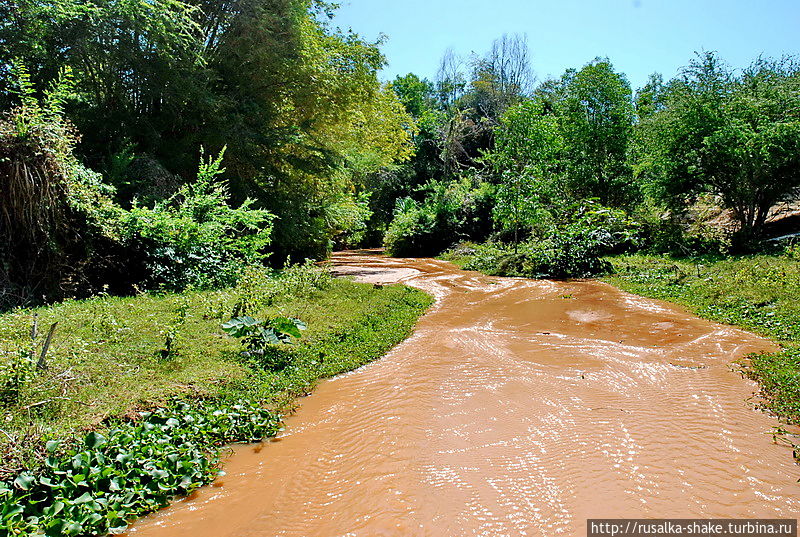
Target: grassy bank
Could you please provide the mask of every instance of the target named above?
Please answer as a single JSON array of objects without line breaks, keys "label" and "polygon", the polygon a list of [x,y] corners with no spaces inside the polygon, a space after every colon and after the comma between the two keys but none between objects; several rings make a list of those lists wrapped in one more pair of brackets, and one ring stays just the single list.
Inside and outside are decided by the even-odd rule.
[{"label": "grassy bank", "polygon": [[678,303],[702,317],[737,326],[777,340],[782,346],[781,353],[754,355],[744,368],[749,376],[759,382],[768,408],[789,422],[800,423],[800,256],[791,254],[770,256],[706,257],[689,259],[642,255],[609,257],[615,272],[604,279],[617,287],[637,294]]},{"label": "grassy bank", "polygon": [[[219,447],[229,442],[258,440],[277,433],[280,413],[290,410],[295,397],[310,390],[318,379],[344,372],[374,360],[408,335],[431,299],[422,292],[401,286],[377,287],[332,278],[308,266],[276,278],[261,272],[249,273],[235,289],[167,295],[144,294],[133,298],[103,297],[82,301],[69,301],[45,308],[6,313],[0,316],[0,442],[4,485],[0,483],[0,534],[92,535],[123,528],[126,520],[165,505],[176,494],[183,494],[213,479]],[[242,357],[242,342],[225,334],[220,325],[235,313],[263,319],[279,316],[299,318],[309,327],[295,344],[272,347],[269,360]],[[49,328],[58,322],[42,368],[37,367]],[[31,329],[35,322],[39,336],[31,341]]]}]

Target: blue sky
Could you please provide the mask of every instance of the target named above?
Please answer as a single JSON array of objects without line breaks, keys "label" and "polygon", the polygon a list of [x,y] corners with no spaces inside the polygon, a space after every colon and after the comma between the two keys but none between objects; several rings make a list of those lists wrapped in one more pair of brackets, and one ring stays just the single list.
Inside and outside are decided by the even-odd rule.
[{"label": "blue sky", "polygon": [[389,39],[382,48],[390,64],[381,75],[386,79],[410,72],[433,78],[441,56],[449,46],[462,55],[487,51],[492,40],[506,33],[526,34],[532,54],[534,70],[539,80],[560,75],[567,67],[579,67],[598,56],[609,57],[617,69],[627,74],[634,89],[644,84],[649,74],[656,71],[669,78],[699,50],[716,50],[734,67],[743,67],[760,54],[771,56],[800,53],[800,0],[428,0],[339,0],[342,5],[333,24],[351,29],[372,41],[383,32]]}]

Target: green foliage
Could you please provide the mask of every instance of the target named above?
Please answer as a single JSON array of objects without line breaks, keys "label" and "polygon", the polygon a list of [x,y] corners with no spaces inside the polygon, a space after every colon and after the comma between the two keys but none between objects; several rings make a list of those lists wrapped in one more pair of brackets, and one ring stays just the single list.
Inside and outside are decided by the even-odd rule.
[{"label": "green foliage", "polygon": [[[0,491],[0,519],[18,529],[21,518],[40,517],[24,524],[24,535],[53,524],[52,534],[61,535],[60,520],[83,523],[82,535],[102,534],[108,526],[162,506],[172,498],[214,478],[217,446],[231,442],[256,440],[265,436],[259,422],[273,428],[277,411],[290,407],[296,396],[309,392],[318,378],[345,372],[377,358],[410,333],[418,317],[433,300],[420,291],[398,286],[380,288],[337,279],[311,265],[289,269],[285,278],[275,275],[285,289],[293,289],[303,296],[281,293],[252,314],[257,318],[302,317],[310,325],[296,345],[274,346],[274,356],[288,364],[279,370],[268,369],[258,359],[242,360],[239,342],[220,333],[220,315],[229,315],[238,300],[236,289],[127,297],[104,296],[84,301],[68,301],[37,310],[41,326],[59,319],[60,334],[49,355],[49,368],[22,385],[15,403],[0,407],[4,435],[0,435],[0,481],[12,490],[10,498]],[[31,311],[21,310],[1,315],[0,349],[29,349]],[[166,362],[154,355],[164,342],[162,330],[171,323],[178,327],[179,353]],[[79,431],[92,426],[106,443],[94,436],[88,447]],[[163,407],[150,418],[134,411],[144,408]],[[116,459],[120,449],[135,454],[127,463]],[[63,440],[54,454],[46,452],[51,440]],[[120,491],[110,490],[111,478],[122,479]],[[108,466],[110,472],[96,474],[94,466]],[[71,468],[76,454],[81,457],[80,468]],[[13,356],[0,354],[0,364],[5,365]],[[47,465],[52,455],[58,460],[55,470]],[[133,420],[114,421],[115,416],[133,416]],[[42,485],[43,476],[57,487]],[[16,479],[28,492],[11,485]],[[169,403],[176,396],[186,404]],[[264,292],[272,292],[264,279]],[[64,502],[63,509],[51,500]]]},{"label": "green foliage", "polygon": [[104,223],[118,214],[118,209],[108,197],[113,192],[101,183],[98,176],[81,165],[73,154],[78,138],[72,126],[63,116],[63,104],[73,86],[69,71],[65,70],[38,99],[26,67],[16,63],[14,67],[14,91],[21,105],[3,114],[0,120],[0,204],[3,208],[3,215],[0,219],[0,308],[49,299],[57,299],[73,294],[92,292],[92,286],[105,272],[104,257],[114,254],[113,234]]},{"label": "green foliage", "polygon": [[635,194],[630,183],[631,175],[627,160],[628,145],[633,125],[633,106],[630,86],[625,76],[614,71],[612,64],[607,60],[596,59],[578,71],[568,70],[562,79],[563,88],[563,100],[558,104],[566,150],[566,177],[573,195],[581,197],[598,197],[603,204],[617,206],[630,200]]},{"label": "green foliage", "polygon": [[226,183],[217,178],[225,171],[221,166],[224,150],[216,159],[201,160],[196,181],[186,185],[167,201],[156,203],[152,209],[136,205],[122,217],[120,225],[122,238],[144,254],[147,271],[145,285],[171,290],[180,290],[191,286],[199,289],[219,287],[234,284],[243,266],[260,263],[266,256],[265,248],[270,242],[272,215],[266,211],[252,208],[253,200],[247,200],[237,207],[230,207]]},{"label": "green foliage", "polygon": [[794,345],[785,347],[782,352],[755,355],[750,358],[750,367],[747,371],[750,377],[759,382],[762,393],[768,397],[768,407],[791,423],[800,423],[800,346]]},{"label": "green foliage", "polygon": [[[10,23],[0,25],[0,63],[7,66],[18,57],[30,68],[29,87],[45,88],[66,68],[75,75],[74,100],[63,107],[67,116],[83,135],[78,155],[104,174],[117,189],[118,200],[125,208],[136,195],[145,196],[147,202],[160,201],[174,192],[174,187],[193,175],[198,148],[206,147],[215,152],[228,145],[225,161],[236,203],[249,196],[276,216],[273,247],[279,255],[324,257],[337,233],[349,231],[343,209],[357,207],[363,174],[373,175],[409,157],[415,125],[393,93],[376,76],[385,61],[376,43],[371,43],[350,32],[342,32],[326,21],[334,5],[314,0],[248,0],[220,5],[216,2],[175,0],[148,2],[104,0],[89,3],[72,0],[0,2],[0,19]],[[0,106],[9,107],[20,100],[4,79],[0,83]],[[146,162],[169,180],[160,188],[135,163]],[[158,255],[183,257],[166,249]]]},{"label": "green foliage", "polygon": [[[597,198],[610,208],[627,205],[638,196],[626,158],[633,125],[633,105],[628,81],[605,60],[596,60],[579,71],[569,70],[560,80],[544,82],[532,97],[526,97],[527,72],[525,48],[517,38],[499,39],[487,57],[475,61],[474,81],[457,96],[448,96],[447,121],[443,122],[439,139],[444,176],[470,165],[473,169],[463,175],[483,174],[492,184],[486,204],[494,220],[485,228],[470,227],[461,220],[458,199],[442,196],[442,181],[429,181],[423,201],[400,201],[383,241],[389,252],[398,255],[422,255],[436,253],[457,240],[486,238],[494,230],[499,231],[495,238],[517,242],[531,238],[541,242],[540,252],[532,255],[526,269],[516,268],[516,273],[543,274],[583,274],[600,270],[602,263],[576,262],[574,267],[555,253],[561,250],[592,261],[610,246],[583,231],[584,224],[577,224],[578,232],[567,225],[586,213],[582,210],[570,211]],[[408,77],[397,81],[398,88],[415,109],[422,108],[425,85]],[[459,77],[459,64],[448,55],[442,62],[442,85]],[[485,125],[492,125],[491,135],[484,137]]]},{"label": "green foliage", "polygon": [[19,402],[19,398],[23,388],[34,378],[36,362],[31,352],[22,349],[14,351],[0,363],[0,407],[5,407],[12,406]]},{"label": "green foliage", "polygon": [[736,74],[712,52],[699,56],[660,92],[660,106],[642,124],[640,129],[644,155],[641,173],[650,179],[654,195],[672,208],[681,211],[702,193],[711,193],[719,197],[721,204],[732,211],[739,225],[740,239],[746,241],[758,234],[770,210],[776,203],[792,198],[800,188],[800,114],[800,94],[797,90],[798,66],[793,60],[758,60],[740,74]]},{"label": "green foliage", "polygon": [[192,286],[200,289],[234,284],[243,266],[262,262],[266,256],[273,216],[265,210],[255,209],[249,198],[237,206],[230,206],[227,184],[218,177],[224,170],[221,166],[224,151],[216,158],[201,159],[196,180],[184,186],[169,199],[148,208],[135,203],[129,212],[112,201],[114,190],[102,183],[99,175],[83,167],[73,154],[78,139],[71,126],[62,116],[65,96],[71,91],[68,75],[40,99],[36,99],[25,68],[16,67],[22,106],[9,113],[0,123],[0,179],[4,183],[0,193],[6,212],[0,222],[0,234],[4,239],[0,249],[0,286],[0,308],[73,296],[87,296],[110,284],[114,292],[130,292],[132,286],[178,290]]},{"label": "green foliage", "polygon": [[100,535],[123,532],[131,518],[166,507],[174,496],[186,494],[216,478],[219,448],[228,443],[260,441],[279,432],[280,417],[250,402],[236,404],[212,402],[177,402],[168,407],[142,413],[138,419],[113,426],[102,433],[90,431],[81,442],[61,448],[58,441],[47,441],[44,469],[36,473],[21,473],[12,482],[0,484],[0,526],[10,535]]},{"label": "green foliage", "polygon": [[368,244],[375,245],[380,243],[394,215],[397,200],[407,197],[416,197],[417,190],[432,178],[442,177],[444,173],[443,163],[440,157],[439,141],[441,130],[446,120],[446,113],[440,109],[434,84],[413,74],[399,76],[389,85],[413,120],[416,128],[411,132],[414,145],[414,154],[410,160],[400,165],[386,168],[369,176],[364,184],[370,193],[369,208],[372,213],[362,240]]},{"label": "green foliage", "polygon": [[519,276],[538,278],[563,278],[586,277],[606,272],[609,267],[602,257],[610,252],[626,250],[638,244],[639,240],[636,223],[629,218],[624,211],[604,207],[591,200],[566,206],[558,218],[564,218],[559,225],[552,224],[541,229],[533,239],[512,246],[497,242],[474,246],[470,250],[456,249],[444,257],[455,259],[466,269],[479,271],[494,275]]},{"label": "green foliage", "polygon": [[397,201],[394,217],[384,237],[384,243],[390,255],[398,256],[424,255],[431,247],[435,249],[435,245],[430,245],[430,241],[435,232],[435,214],[424,210],[414,199],[404,198]]},{"label": "green foliage", "polygon": [[280,360],[281,354],[272,351],[274,345],[291,344],[293,338],[300,338],[302,335],[301,331],[307,328],[304,322],[295,318],[280,316],[261,321],[249,316],[235,317],[223,324],[222,328],[229,336],[242,339],[246,349],[242,353],[242,357],[256,359],[262,366],[275,369],[289,365],[284,361]]},{"label": "green foliage", "polygon": [[[19,468],[38,466],[37,440],[46,431],[58,438],[110,416],[123,415],[143,403],[160,404],[175,395],[218,396],[225,393],[238,400],[248,394],[273,406],[290,402],[294,395],[304,392],[318,375],[312,362],[322,363],[320,343],[328,338],[337,345],[337,359],[329,364],[375,359],[377,354],[359,355],[335,334],[344,334],[371,319],[355,345],[392,345],[399,333],[390,323],[396,321],[403,331],[411,327],[420,310],[406,303],[427,304],[425,294],[403,292],[395,287],[380,289],[331,278],[328,273],[312,274],[305,268],[296,270],[308,275],[251,281],[246,292],[257,297],[259,288],[272,299],[236,316],[249,315],[258,319],[285,317],[301,318],[310,325],[296,345],[284,345],[277,353],[292,366],[269,374],[240,356],[241,344],[220,331],[220,323],[231,318],[243,288],[173,294],[143,294],[133,297],[105,296],[83,301],[69,301],[34,310],[20,310],[3,314],[0,326],[0,367],[4,368],[22,352],[30,353],[32,314],[38,313],[40,327],[59,321],[59,327],[47,357],[48,369],[37,372],[13,392],[15,401],[0,406],[0,419],[8,436],[0,434],[0,479]],[[178,351],[166,361],[160,358],[165,346],[165,331],[174,327]],[[323,289],[310,287],[315,280]],[[276,286],[285,290],[275,295]]]},{"label": "green foliage", "polygon": [[557,232],[543,241],[521,243],[514,248],[500,243],[487,243],[476,247],[461,263],[466,270],[477,270],[491,275],[518,276],[533,278],[583,278],[608,271],[608,265],[602,259],[601,255],[604,244],[598,242],[595,237],[570,229]]},{"label": "green foliage", "polygon": [[494,188],[476,176],[466,176],[450,182],[432,182],[426,185],[427,195],[422,205],[411,198],[398,199],[394,217],[384,238],[384,243],[390,255],[405,256],[436,255],[459,240],[467,238],[482,239],[486,238],[491,230],[491,207],[494,194]]},{"label": "green foliage", "polygon": [[305,263],[292,265],[287,262],[282,271],[277,272],[267,268],[254,266],[246,267],[233,290],[237,300],[232,310],[233,316],[248,315],[254,315],[264,308],[272,305],[280,296],[311,297],[316,291],[327,290],[332,285],[332,275],[326,268],[318,266],[308,258]]},{"label": "green foliage", "polygon": [[277,282],[280,284],[281,292],[291,296],[308,297],[315,291],[328,289],[332,283],[333,277],[330,271],[327,267],[317,265],[311,259],[306,259],[304,263],[291,264],[287,263],[277,277]]},{"label": "green foliage", "polygon": [[563,190],[560,186],[561,161],[563,157],[564,143],[557,118],[546,111],[544,102],[539,99],[531,99],[509,109],[502,117],[499,125],[495,130],[495,149],[484,158],[499,176],[499,183],[493,215],[496,222],[502,229],[514,231],[515,241],[519,241],[519,235],[548,223],[548,207],[563,200]]}]

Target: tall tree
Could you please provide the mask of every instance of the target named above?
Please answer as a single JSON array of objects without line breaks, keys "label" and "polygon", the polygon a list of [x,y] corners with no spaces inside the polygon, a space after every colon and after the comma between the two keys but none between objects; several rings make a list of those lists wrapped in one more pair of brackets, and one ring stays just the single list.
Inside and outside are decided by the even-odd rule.
[{"label": "tall tree", "polygon": [[516,34],[506,35],[493,41],[491,48],[485,56],[474,58],[472,68],[471,97],[469,105],[477,110],[480,116],[496,121],[506,109],[517,103],[530,93],[534,80],[530,59],[530,55],[526,36]]},{"label": "tall tree", "polygon": [[539,99],[530,99],[510,108],[501,118],[495,133],[495,147],[487,159],[500,177],[494,214],[495,220],[505,229],[513,230],[515,243],[519,241],[521,229],[531,229],[540,222],[548,219],[549,210],[554,203],[563,203],[563,197],[558,195],[564,144],[557,117],[547,112],[546,103]]},{"label": "tall tree", "polygon": [[225,164],[234,192],[241,198],[251,196],[278,215],[275,246],[282,255],[291,251],[305,255],[322,255],[333,233],[351,218],[339,218],[357,203],[358,183],[365,174],[409,157],[414,124],[394,94],[379,83],[377,72],[385,64],[378,43],[367,42],[354,33],[338,31],[328,21],[334,6],[321,0],[161,0],[152,3],[135,0],[99,0],[89,3],[76,0],[0,0],[0,66],[18,57],[30,67],[36,87],[46,87],[61,67],[70,67],[75,76],[78,98],[66,111],[83,135],[78,151],[87,162],[116,181],[123,198],[141,197],[154,181],[153,173],[125,166],[134,161],[154,162],[160,174],[172,178],[172,191],[191,177],[201,147],[216,152],[226,145]]},{"label": "tall tree", "polygon": [[609,60],[597,59],[578,71],[570,70],[562,77],[563,97],[559,104],[564,136],[567,149],[566,168],[568,183],[575,195],[583,197],[598,197],[603,204],[624,204],[631,196],[631,172],[627,162],[627,150],[632,131],[634,114],[631,88],[625,76],[616,72]]}]

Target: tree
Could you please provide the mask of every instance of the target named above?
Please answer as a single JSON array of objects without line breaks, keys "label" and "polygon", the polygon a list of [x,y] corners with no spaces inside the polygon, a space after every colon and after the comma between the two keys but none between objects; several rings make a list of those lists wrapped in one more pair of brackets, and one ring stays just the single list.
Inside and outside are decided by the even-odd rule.
[{"label": "tree", "polygon": [[632,198],[631,172],[627,162],[627,151],[633,125],[633,106],[630,86],[625,76],[614,71],[612,64],[608,60],[596,59],[578,71],[568,70],[562,78],[563,89],[554,95],[562,97],[557,104],[562,120],[562,129],[567,149],[566,161],[566,173],[568,184],[576,197],[598,197],[603,205],[621,205]]},{"label": "tree", "polygon": [[665,89],[662,75],[658,73],[654,73],[649,76],[646,84],[636,92],[634,101],[636,114],[639,119],[646,119],[664,107],[664,97]]},{"label": "tree", "polygon": [[740,238],[745,240],[758,235],[771,209],[775,204],[798,195],[800,187],[800,66],[791,59],[771,60],[759,59],[738,75],[713,53],[704,53],[694,60],[667,87],[664,106],[641,126],[647,131],[656,194],[671,207],[679,209],[705,191],[718,196],[724,207],[731,209],[739,225]]},{"label": "tree", "polygon": [[437,73],[435,83],[439,99],[444,109],[451,109],[455,107],[467,88],[467,83],[466,76],[464,71],[465,63],[462,58],[456,55],[452,49],[447,49],[441,59]]},{"label": "tree", "polygon": [[[200,10],[192,4],[178,0],[143,2],[100,0],[88,3],[75,0],[56,0],[49,2],[34,0],[1,0],[0,5],[0,44],[0,64],[8,64],[10,59],[18,58],[30,68],[34,84],[43,88],[53,81],[62,68],[69,67],[74,73],[81,99],[68,108],[69,116],[84,135],[80,149],[92,164],[103,167],[112,152],[120,149],[131,138],[141,142],[147,151],[165,143],[165,135],[174,130],[190,130],[207,76],[202,57],[203,35],[199,24]],[[192,164],[197,159],[194,152],[188,159]],[[4,101],[11,95],[6,92]]]},{"label": "tree", "polygon": [[519,102],[530,93],[534,80],[529,55],[529,50],[526,37],[515,34],[510,36],[506,35],[493,41],[490,51],[485,56],[473,59],[471,90],[468,105],[476,110],[480,116],[496,121],[506,109]]},{"label": "tree", "polygon": [[507,110],[495,131],[495,148],[487,158],[500,178],[494,215],[496,221],[505,229],[513,230],[515,244],[519,239],[520,229],[524,227],[530,229],[549,217],[547,209],[554,201],[564,149],[564,141],[560,131],[558,118],[547,113],[544,100],[532,99],[523,102]]},{"label": "tree", "polygon": [[[408,158],[415,124],[394,95],[380,84],[377,74],[385,61],[377,43],[367,42],[354,33],[333,29],[328,21],[334,6],[320,0],[160,0],[152,3],[135,0],[98,0],[89,3],[76,0],[0,0],[0,66],[19,56],[30,68],[35,87],[46,88],[63,66],[75,73],[77,99],[66,107],[66,114],[83,135],[77,156],[115,182],[121,201],[154,203],[171,196],[184,182],[191,180],[201,146],[215,153],[228,146],[224,162],[234,196],[240,201],[249,196],[277,215],[274,247],[279,254],[324,255],[332,234],[352,218],[339,218],[361,202],[357,184],[365,175]],[[144,195],[154,181],[152,171],[132,164],[145,162],[169,179],[170,186],[151,196]],[[0,101],[13,105],[13,96],[0,83]]]}]

